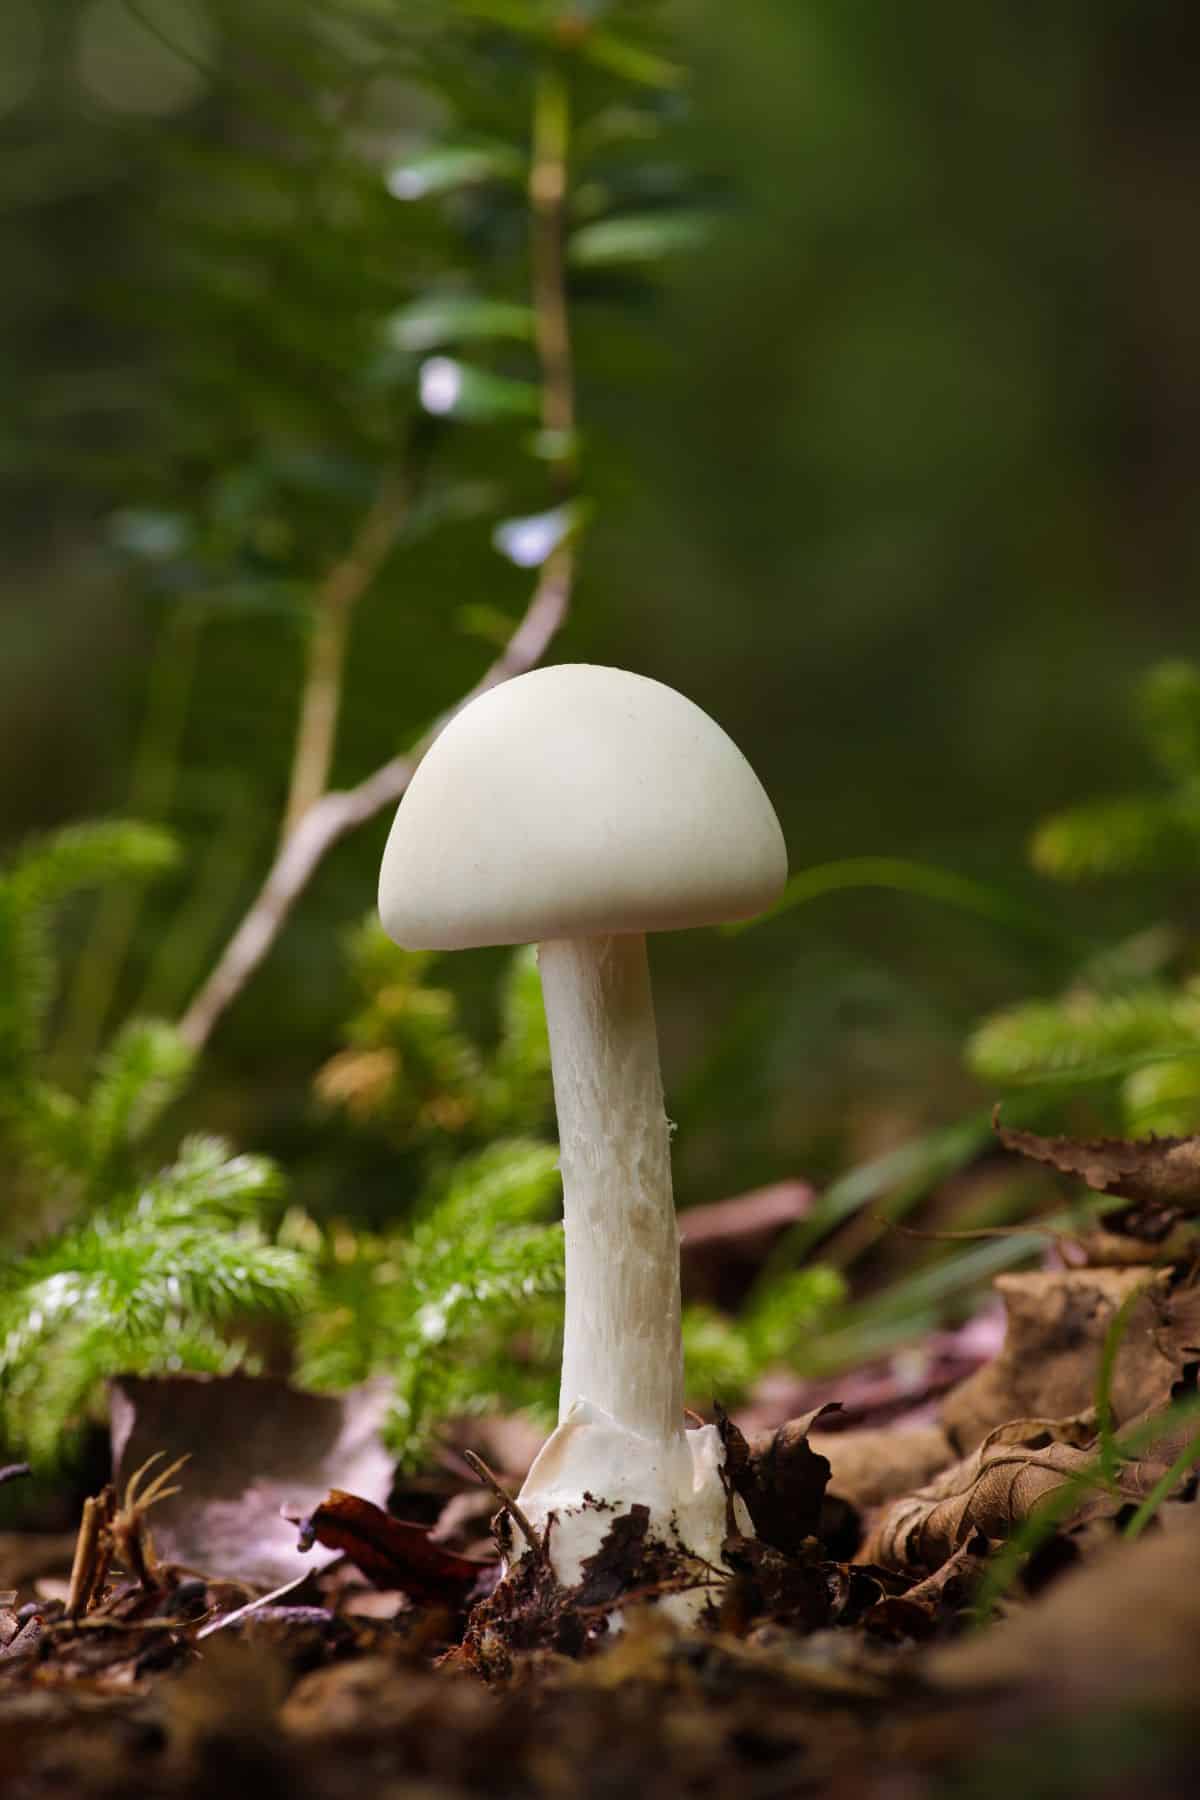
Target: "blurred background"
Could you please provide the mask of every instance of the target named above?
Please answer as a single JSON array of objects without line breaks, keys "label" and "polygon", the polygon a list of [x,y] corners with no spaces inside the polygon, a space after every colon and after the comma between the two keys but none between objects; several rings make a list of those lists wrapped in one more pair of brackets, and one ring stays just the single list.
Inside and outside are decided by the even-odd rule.
[{"label": "blurred background", "polygon": [[[671,682],[713,714],[744,749],[779,808],[795,872],[818,872],[780,915],[739,934],[685,933],[652,945],[682,1207],[797,1175],[819,1184],[991,1106],[999,1079],[963,1050],[983,1017],[1077,984],[1098,946],[1130,946],[1123,980],[1182,983],[1199,840],[1174,816],[1172,851],[1122,869],[1027,852],[1038,824],[1095,797],[1156,788],[1140,682],[1193,652],[1199,516],[1192,497],[1200,383],[1200,271],[1190,219],[1200,154],[1193,93],[1200,15],[1182,0],[1068,0],[1054,7],[763,0],[751,8],[584,0],[6,0],[0,15],[5,421],[0,660],[0,832],[10,849],[72,821],[122,817],[164,828],[178,849],[169,869],[71,897],[54,918],[55,970],[38,1065],[61,1093],[78,1098],[123,1019],[178,1020],[207,979],[306,801],[358,782],[414,741],[496,656],[547,569],[570,580],[570,614],[548,657],[612,662]],[[215,1017],[162,1141],[202,1128],[277,1159],[308,1219],[395,1220],[411,1201],[396,1135],[364,1130],[341,1102],[371,1070],[341,1063],[370,999],[347,945],[370,910],[390,807],[331,847],[247,983]],[[502,953],[445,959],[435,973],[476,1040],[493,1036]],[[1112,1087],[1083,1096],[1089,1124],[1121,1122]],[[7,1183],[17,1236],[30,1185]],[[1190,795],[1190,764],[1158,760]]]}]

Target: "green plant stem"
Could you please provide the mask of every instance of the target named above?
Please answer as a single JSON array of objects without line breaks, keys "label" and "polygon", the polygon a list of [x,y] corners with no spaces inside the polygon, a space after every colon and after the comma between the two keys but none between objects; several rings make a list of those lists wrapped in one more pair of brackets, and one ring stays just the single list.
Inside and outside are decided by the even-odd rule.
[{"label": "green plant stem", "polygon": [[1186,1444],[1181,1452],[1159,1480],[1155,1483],[1150,1492],[1128,1521],[1124,1536],[1131,1541],[1136,1540],[1164,1501],[1189,1470],[1200,1458],[1200,1434],[1195,1434]]},{"label": "green plant stem", "polygon": [[575,399],[565,262],[566,206],[569,178],[570,98],[566,77],[558,60],[547,60],[538,73],[534,94],[531,160],[528,189],[531,218],[531,279],[535,342],[541,370],[541,419],[555,478],[560,489],[569,491],[575,480]]},{"label": "green plant stem", "polygon": [[1109,1484],[1115,1482],[1119,1462],[1113,1418],[1112,1391],[1117,1359],[1135,1308],[1153,1286],[1153,1281],[1145,1281],[1126,1296],[1114,1315],[1105,1334],[1098,1368],[1095,1400],[1099,1435],[1099,1465],[1102,1479]]},{"label": "green plant stem", "polygon": [[1052,918],[1001,889],[939,867],[892,857],[857,857],[814,866],[794,874],[774,906],[754,920],[721,927],[724,931],[734,935],[808,902],[851,889],[881,889],[931,899],[977,915],[1036,938],[1078,952],[1088,948]]},{"label": "green plant stem", "polygon": [[407,510],[406,490],[396,472],[384,475],[375,498],[362,521],[346,554],[330,569],[313,596],[307,664],[294,745],[282,836],[286,841],[302,817],[326,793],[335,747],[350,623],[356,605],[375,578],[395,543]]}]

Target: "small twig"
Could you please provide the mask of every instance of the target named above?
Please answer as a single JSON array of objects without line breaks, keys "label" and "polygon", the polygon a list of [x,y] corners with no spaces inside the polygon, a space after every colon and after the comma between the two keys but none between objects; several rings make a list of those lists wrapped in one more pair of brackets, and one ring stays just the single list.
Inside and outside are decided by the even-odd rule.
[{"label": "small twig", "polygon": [[202,1640],[236,1623],[261,1608],[274,1603],[295,1590],[308,1580],[311,1570],[307,1570],[276,1589],[257,1597],[239,1608],[205,1625],[196,1635],[196,1641]]},{"label": "small twig", "polygon": [[924,1241],[947,1241],[988,1239],[1040,1234],[1056,1239],[1073,1236],[1051,1225],[1034,1220],[1019,1225],[940,1230],[917,1228],[888,1218],[882,1214],[869,1214],[872,1222],[882,1228]]},{"label": "small twig", "polygon": [[159,1451],[154,1453],[130,1476],[126,1487],[123,1506],[126,1512],[143,1514],[157,1502],[181,1491],[179,1486],[167,1487],[168,1483],[190,1458],[191,1452],[185,1453],[165,1469],[160,1471],[141,1491],[141,1482],[151,1468],[166,1452]]},{"label": "small twig", "polygon": [[301,699],[282,836],[285,841],[308,811],[326,791],[335,746],[350,622],[354,609],[379,572],[395,543],[407,513],[407,490],[398,473],[387,473],[346,554],[332,566],[313,594],[308,662]]},{"label": "small twig", "polygon": [[504,649],[471,690],[439,718],[414,749],[389,761],[352,789],[328,792],[310,806],[279,850],[264,883],[209,976],[179,1022],[181,1035],[194,1050],[202,1048],[221,1016],[241,992],[274,943],[294,905],[324,857],[338,841],[402,797],[425,751],[455,715],[482,693],[534,667],[541,660],[567,615],[572,581],[572,559],[566,545],[547,561],[527,610]]},{"label": "small twig", "polygon": [[64,1618],[47,1622],[46,1629],[52,1635],[72,1635],[81,1631],[110,1631],[118,1633],[141,1633],[163,1630],[175,1632],[188,1632],[212,1617],[211,1612],[207,1612],[198,1618],[192,1619],[168,1616],[139,1620],[125,1620],[106,1614],[97,1614],[77,1619]]},{"label": "small twig", "polygon": [[483,1484],[488,1487],[503,1508],[522,1532],[537,1560],[544,1561],[546,1552],[545,1540],[538,1536],[518,1502],[508,1495],[492,1472],[478,1455],[469,1449],[464,1449],[461,1454]]},{"label": "small twig", "polygon": [[191,1456],[187,1452],[157,1474],[142,1488],[142,1482],[155,1463],[159,1462],[165,1453],[160,1451],[154,1453],[129,1477],[122,1505],[109,1522],[109,1536],[113,1547],[129,1572],[144,1590],[153,1590],[161,1584],[161,1570],[145,1516],[154,1505],[179,1493],[181,1487],[169,1484]]},{"label": "small twig", "polygon": [[565,72],[555,59],[548,59],[537,78],[532,123],[532,151],[528,189],[531,219],[530,242],[535,343],[540,364],[542,423],[559,488],[570,489],[575,468],[575,398],[565,264],[566,210],[569,178],[570,94]]},{"label": "small twig", "polygon": [[68,1620],[86,1613],[105,1583],[111,1559],[112,1547],[109,1529],[115,1508],[115,1495],[109,1485],[98,1496],[84,1500],[80,1527],[76,1542],[65,1610]]},{"label": "small twig", "polygon": [[22,1462],[0,1467],[0,1487],[8,1482],[32,1475],[31,1464]]}]

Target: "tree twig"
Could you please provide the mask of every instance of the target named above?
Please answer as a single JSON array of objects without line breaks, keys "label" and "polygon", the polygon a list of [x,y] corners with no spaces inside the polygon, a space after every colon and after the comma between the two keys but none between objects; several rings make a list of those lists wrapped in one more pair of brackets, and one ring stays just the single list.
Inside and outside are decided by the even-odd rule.
[{"label": "tree twig", "polygon": [[531,214],[531,261],[535,343],[541,368],[542,422],[560,486],[569,488],[574,474],[575,400],[565,266],[565,240],[570,120],[570,95],[564,72],[556,60],[549,60],[539,73],[534,100],[531,161],[528,189]]},{"label": "tree twig", "polygon": [[205,1044],[219,1019],[245,986],[274,943],[295,902],[327,853],[340,839],[401,798],[426,750],[452,718],[475,697],[538,664],[566,618],[571,589],[572,563],[569,548],[564,545],[546,564],[526,612],[504,649],[471,690],[439,718],[414,749],[390,760],[353,788],[325,793],[309,807],[280,847],[260,891],[180,1021],[181,1036],[196,1051]]},{"label": "tree twig", "polygon": [[375,578],[396,541],[407,511],[406,486],[395,471],[386,474],[345,555],[331,567],[313,595],[311,634],[282,833],[285,840],[326,790],[335,746],[350,620],[356,605]]},{"label": "tree twig", "polygon": [[465,1448],[461,1454],[480,1480],[493,1494],[505,1512],[510,1516],[525,1538],[535,1559],[544,1562],[546,1554],[546,1543],[538,1535],[518,1502],[507,1494],[494,1474],[475,1452]]}]

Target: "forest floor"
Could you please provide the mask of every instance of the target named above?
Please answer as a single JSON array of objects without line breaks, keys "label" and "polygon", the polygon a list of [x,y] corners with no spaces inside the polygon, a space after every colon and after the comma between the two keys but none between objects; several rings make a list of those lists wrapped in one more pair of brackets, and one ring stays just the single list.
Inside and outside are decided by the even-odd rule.
[{"label": "forest floor", "polygon": [[[843,1796],[887,1800],[966,1796],[1172,1800],[1200,1795],[1200,1506],[1197,1501],[1200,1292],[1193,1261],[1173,1247],[1169,1209],[1134,1205],[1049,1267],[998,1278],[1004,1323],[964,1377],[947,1383],[945,1342],[921,1364],[884,1359],[836,1384],[833,1400],[774,1426],[720,1419],[730,1480],[755,1522],[753,1536],[738,1532],[731,1503],[725,1572],[686,1570],[649,1545],[640,1508],[618,1516],[575,1590],[560,1589],[535,1545],[502,1582],[486,1522],[521,1475],[520,1430],[472,1426],[501,1473],[475,1486],[456,1455],[439,1476],[393,1493],[390,1512],[358,1490],[344,1413],[315,1459],[289,1393],[286,1429],[277,1429],[278,1384],[221,1390],[224,1432],[198,1422],[217,1385],[138,1384],[118,1455],[118,1481],[87,1502],[79,1531],[0,1533],[0,1800],[257,1793],[306,1800],[499,1797]],[[279,1443],[319,1473],[318,1500],[281,1522],[276,1491],[289,1475],[267,1467]],[[697,1625],[673,1626],[657,1602],[685,1581],[706,1583]],[[287,1591],[263,1595],[273,1569]]]}]

